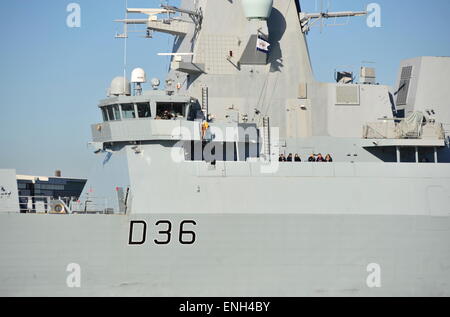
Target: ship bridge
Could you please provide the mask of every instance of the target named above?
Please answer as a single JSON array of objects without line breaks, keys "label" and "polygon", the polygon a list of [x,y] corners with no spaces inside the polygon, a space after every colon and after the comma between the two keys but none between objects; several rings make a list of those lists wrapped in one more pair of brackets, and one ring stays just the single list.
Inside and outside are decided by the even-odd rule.
[{"label": "ship bridge", "polygon": [[131,95],[131,88],[126,78],[118,77],[113,80],[109,92],[109,97],[101,101],[99,105],[104,122],[91,125],[93,141],[98,153],[106,150],[119,151],[122,145],[134,145],[157,141],[162,143],[182,141],[187,160],[205,160],[204,156],[195,154],[193,149],[199,146],[203,149],[208,144],[226,148],[231,146],[234,150],[232,155],[228,150],[228,156],[224,153],[219,160],[239,160],[240,154],[243,161],[250,157],[258,157],[260,152],[260,134],[256,124],[252,123],[242,122],[239,117],[230,113],[227,121],[216,121],[211,117],[206,119],[208,111],[208,94],[206,89],[201,104],[197,99],[177,93],[173,93],[170,89],[162,90],[155,89],[142,92],[141,87],[135,88],[135,93]]},{"label": "ship bridge", "polygon": [[144,92],[142,95],[115,95],[100,102],[99,107],[102,113],[103,123],[91,125],[94,142],[112,142],[135,141],[170,139],[174,139],[173,132],[178,128],[184,127],[185,129],[192,130],[203,120],[203,114],[200,106],[197,100],[186,96],[169,94],[165,91],[156,90]]}]

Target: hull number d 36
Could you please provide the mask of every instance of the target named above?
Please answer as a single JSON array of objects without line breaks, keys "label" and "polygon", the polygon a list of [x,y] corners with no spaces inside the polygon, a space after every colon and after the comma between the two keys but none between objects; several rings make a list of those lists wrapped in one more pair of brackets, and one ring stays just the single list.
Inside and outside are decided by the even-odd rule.
[{"label": "hull number d 36", "polygon": [[[154,243],[158,245],[166,245],[170,244],[173,240],[173,226],[171,221],[167,220],[160,220],[154,224],[156,231],[154,239]],[[147,239],[147,232],[148,226],[147,222],[143,221],[131,221],[130,224],[129,236],[128,245],[142,245],[146,243]],[[191,229],[197,225],[196,221],[190,220],[185,220],[180,223],[178,233],[178,243],[185,245],[191,245],[195,243],[196,239],[196,233]]]}]

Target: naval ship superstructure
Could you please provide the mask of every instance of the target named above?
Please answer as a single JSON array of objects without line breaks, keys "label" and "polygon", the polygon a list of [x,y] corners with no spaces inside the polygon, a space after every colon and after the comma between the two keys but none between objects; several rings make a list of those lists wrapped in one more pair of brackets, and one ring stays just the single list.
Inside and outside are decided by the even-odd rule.
[{"label": "naval ship superstructure", "polygon": [[[118,20],[126,25],[144,25],[149,38],[154,31],[174,35],[173,52],[161,54],[171,56],[170,69],[161,89],[160,79],[151,80],[151,90],[142,89],[148,77],[142,69],[134,69],[130,80],[119,76],[112,81],[107,97],[98,104],[104,122],[92,125],[92,149],[100,158],[97,170],[89,179],[81,200],[72,202],[66,214],[21,214],[17,212],[1,212],[0,295],[37,295],[252,296],[445,296],[450,294],[450,151],[448,146],[449,96],[445,75],[450,72],[450,57],[419,57],[401,62],[397,89],[378,84],[374,68],[362,68],[358,83],[350,73],[339,72],[335,83],[318,83],[313,76],[306,36],[314,19],[362,15],[366,12],[303,13],[297,0],[209,0],[181,1],[180,7],[166,6],[155,9],[127,9],[127,13],[144,16]],[[308,158],[319,153],[331,155],[333,162],[309,162]],[[301,160],[283,161],[290,153],[297,154]]]}]

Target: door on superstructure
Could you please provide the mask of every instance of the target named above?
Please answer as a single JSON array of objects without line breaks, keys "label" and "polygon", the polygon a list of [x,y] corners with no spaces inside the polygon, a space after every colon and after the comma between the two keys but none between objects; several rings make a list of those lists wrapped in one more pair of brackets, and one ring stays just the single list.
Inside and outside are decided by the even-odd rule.
[{"label": "door on superstructure", "polygon": [[307,104],[306,100],[288,100],[288,104],[286,108],[286,134],[287,138],[303,138],[312,136],[311,119],[311,113]]}]

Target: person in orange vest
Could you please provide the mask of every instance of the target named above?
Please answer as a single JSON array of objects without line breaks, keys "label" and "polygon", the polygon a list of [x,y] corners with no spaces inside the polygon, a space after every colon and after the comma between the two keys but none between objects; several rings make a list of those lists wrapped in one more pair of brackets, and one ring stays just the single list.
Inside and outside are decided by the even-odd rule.
[{"label": "person in orange vest", "polygon": [[202,139],[205,139],[206,133],[209,128],[209,123],[206,121],[205,120],[202,124]]}]

